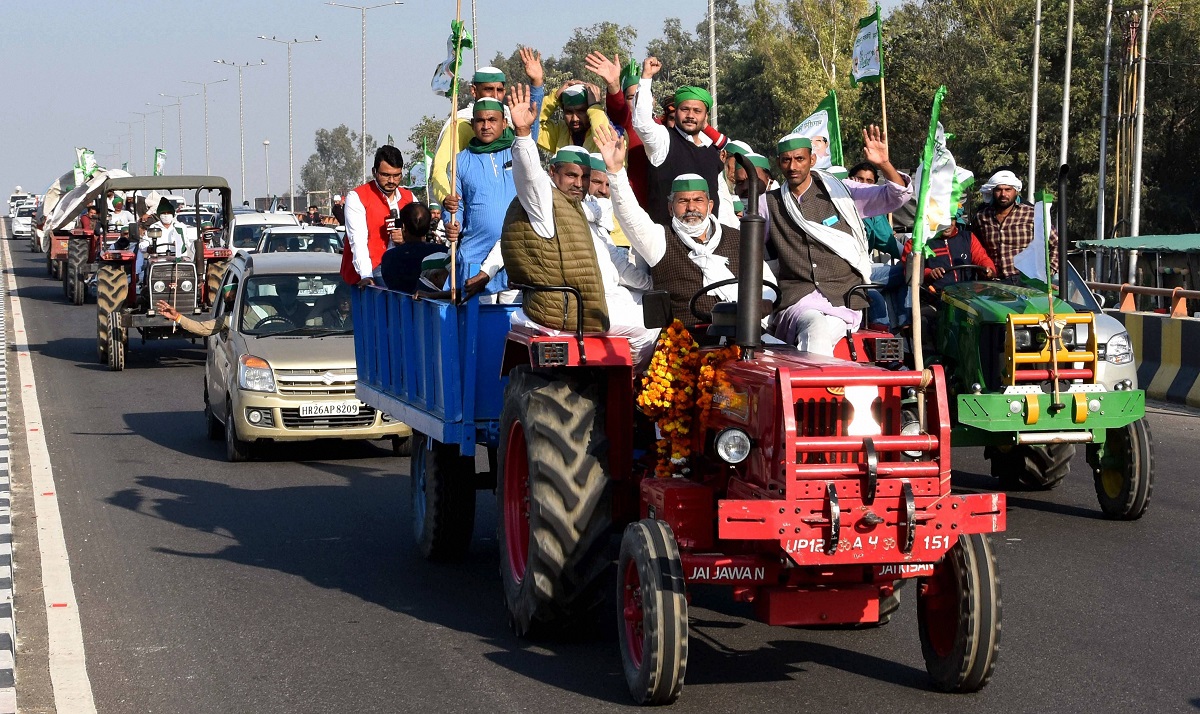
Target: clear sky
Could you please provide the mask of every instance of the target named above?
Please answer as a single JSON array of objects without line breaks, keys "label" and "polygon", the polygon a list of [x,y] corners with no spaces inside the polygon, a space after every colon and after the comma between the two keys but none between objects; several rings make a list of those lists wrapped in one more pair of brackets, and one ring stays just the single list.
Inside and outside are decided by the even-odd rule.
[{"label": "clear sky", "polygon": [[[230,80],[208,88],[211,173],[227,177],[237,200],[240,182],[236,72],[213,61],[267,62],[267,66],[245,70],[246,189],[251,196],[265,195],[263,139],[269,139],[271,188],[277,194],[286,186],[288,132],[286,47],[255,38],[259,35],[306,39],[318,34],[322,42],[293,47],[295,173],[312,152],[314,131],[344,123],[356,130],[360,127],[360,13],[326,6],[322,0],[155,0],[44,0],[40,2],[0,1],[0,63],[7,81],[0,113],[0,189],[6,197],[16,184],[36,193],[73,166],[75,146],[92,148],[103,165],[116,166],[129,159],[129,127],[118,122],[134,121],[132,170],[142,174],[143,129],[136,112],[155,111],[146,103],[174,103],[158,94],[187,95],[201,90],[183,81]],[[368,132],[382,143],[390,133],[406,152],[409,129],[424,115],[448,113],[448,100],[432,94],[429,84],[434,68],[445,56],[445,45],[455,8],[454,0],[407,0],[407,4],[368,12]],[[691,29],[706,16],[706,0],[665,3],[622,1],[605,3],[576,0],[476,0],[481,66],[498,52],[510,53],[519,42],[556,55],[574,28],[608,20],[638,28],[637,50],[660,34],[664,18],[676,15]],[[204,173],[204,123],[200,97],[182,99],[184,171]],[[167,173],[179,172],[176,108],[166,109]],[[146,117],[149,152],[161,144],[160,117]],[[371,5],[385,0],[347,0],[350,4]],[[469,18],[471,0],[463,0],[464,17]],[[120,161],[112,158],[120,139]]]}]

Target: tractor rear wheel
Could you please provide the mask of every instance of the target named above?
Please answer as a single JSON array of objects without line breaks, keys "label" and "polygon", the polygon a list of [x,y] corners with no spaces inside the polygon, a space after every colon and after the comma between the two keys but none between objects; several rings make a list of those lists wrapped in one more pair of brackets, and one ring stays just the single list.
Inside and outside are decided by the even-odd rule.
[{"label": "tractor rear wheel", "polygon": [[619,609],[617,627],[625,678],[634,701],[640,705],[660,705],[673,703],[682,692],[688,659],[688,611],[681,560],[676,542],[669,525],[662,521],[647,519],[628,525],[622,538],[618,562],[617,599]]},{"label": "tractor rear wheel", "polygon": [[992,674],[998,657],[1001,629],[1001,600],[999,574],[988,538],[982,534],[963,534],[935,567],[932,576],[919,578],[917,598],[919,635],[927,670],[936,688],[948,692],[974,692],[984,688]]},{"label": "tractor rear wheel", "polygon": [[109,324],[107,338],[107,362],[111,371],[124,371],[127,346],[127,334],[126,329],[121,323],[121,314],[119,311],[108,314]]},{"label": "tractor rear wheel", "polygon": [[68,241],[68,249],[64,282],[65,295],[68,301],[76,305],[83,304],[84,293],[80,288],[82,273],[82,267],[88,262],[89,246],[87,239],[73,238]]},{"label": "tractor rear wheel", "polygon": [[1135,520],[1141,518],[1148,506],[1153,486],[1154,459],[1150,429],[1146,419],[1142,418],[1124,427],[1107,430],[1103,458],[1099,452],[1099,447],[1089,447],[1088,459],[1093,468],[1095,489],[1101,509],[1106,517],[1117,520]]},{"label": "tractor rear wheel", "polygon": [[602,584],[612,565],[609,543],[611,521],[610,488],[606,470],[607,444],[599,389],[593,385],[577,384],[548,373],[538,373],[521,366],[510,375],[501,416],[497,493],[500,509],[496,534],[501,548],[500,567],[504,594],[513,630],[519,636],[566,629],[573,625],[594,626],[605,600]]},{"label": "tractor rear wheel", "polygon": [[210,307],[215,303],[217,293],[223,279],[228,262],[228,259],[214,259],[207,263],[205,272],[206,288],[205,295],[206,305]]},{"label": "tractor rear wheel", "polygon": [[1014,488],[1022,486],[1039,490],[1051,490],[1057,487],[1070,471],[1070,464],[1075,454],[1075,444],[1058,443],[1039,445],[1017,445],[1010,447],[992,447],[984,453],[990,459],[992,475],[1000,480],[1002,486],[1006,488]]},{"label": "tractor rear wheel", "polygon": [[46,251],[46,267],[47,273],[51,278],[55,277],[54,261],[51,259],[49,251]]},{"label": "tractor rear wheel", "polygon": [[410,489],[414,539],[422,556],[432,561],[450,561],[460,559],[468,552],[473,531],[476,506],[474,458],[460,456],[457,446],[439,442],[415,431],[412,437],[413,453],[410,462]]},{"label": "tractor rear wheel", "polygon": [[108,359],[108,338],[110,315],[120,311],[126,299],[128,287],[128,281],[125,272],[116,266],[108,265],[102,265],[98,271],[97,280],[97,352],[99,360],[102,364],[106,364]]},{"label": "tractor rear wheel", "polygon": [[224,430],[227,460],[231,462],[241,462],[248,461],[252,455],[252,442],[242,440],[237,432],[236,421],[231,401],[227,401],[227,408],[224,423]]}]

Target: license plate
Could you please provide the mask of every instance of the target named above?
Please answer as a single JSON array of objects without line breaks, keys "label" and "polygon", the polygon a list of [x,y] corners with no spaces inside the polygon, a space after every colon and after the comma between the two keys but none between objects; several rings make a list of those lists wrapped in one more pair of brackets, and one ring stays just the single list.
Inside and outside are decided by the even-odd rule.
[{"label": "license plate", "polygon": [[353,416],[359,414],[360,404],[356,400],[355,402],[312,403],[302,404],[300,407],[300,417],[337,416]]}]

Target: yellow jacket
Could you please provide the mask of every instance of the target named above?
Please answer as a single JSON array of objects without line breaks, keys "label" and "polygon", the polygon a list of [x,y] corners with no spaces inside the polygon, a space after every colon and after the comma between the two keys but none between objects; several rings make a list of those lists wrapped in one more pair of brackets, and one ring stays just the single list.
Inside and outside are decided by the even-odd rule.
[{"label": "yellow jacket", "polygon": [[[431,176],[427,178],[433,199],[440,203],[452,192],[449,182],[449,165],[456,155],[452,138],[450,122],[447,122],[439,137],[431,167]],[[472,109],[468,107],[459,111],[455,121],[458,134],[457,148],[460,152],[475,137],[471,124]]]},{"label": "yellow jacket", "polygon": [[[559,108],[560,98],[555,92],[545,97],[540,116],[541,129],[537,141],[539,147],[552,154],[563,148],[572,144],[571,134],[563,119],[550,120]],[[583,145],[589,152],[598,152],[594,139],[594,133],[597,126],[610,123],[607,115],[600,105],[596,104],[589,107],[587,113],[590,123],[588,134]]]}]

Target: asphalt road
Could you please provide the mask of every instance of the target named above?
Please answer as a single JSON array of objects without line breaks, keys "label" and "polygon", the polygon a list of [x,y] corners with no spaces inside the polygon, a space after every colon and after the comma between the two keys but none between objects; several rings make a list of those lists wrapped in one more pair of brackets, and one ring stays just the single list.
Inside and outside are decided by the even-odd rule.
[{"label": "asphalt road", "polygon": [[[95,306],[71,307],[24,240],[11,242],[83,624],[89,673],[100,712],[318,712],[609,711],[629,707],[614,638],[564,643],[528,643],[514,638],[506,626],[497,572],[494,498],[483,493],[474,546],[466,563],[449,566],[429,565],[415,556],[408,531],[407,460],[392,457],[382,444],[321,444],[268,450],[253,464],[226,464],[221,444],[205,439],[201,400],[203,349],[184,342],[132,345],[126,372],[110,373],[95,360]],[[911,591],[891,625],[871,631],[835,632],[766,627],[753,621],[721,591],[699,592],[694,599],[687,685],[673,712],[917,711],[1196,711],[1200,705],[1200,557],[1194,536],[1200,501],[1195,465],[1200,414],[1157,408],[1152,416],[1158,474],[1151,510],[1139,523],[1111,523],[1100,518],[1085,461],[1077,456],[1072,477],[1055,493],[1010,493],[1009,531],[994,537],[1004,585],[1002,656],[991,685],[976,696],[942,695],[929,690],[922,661]],[[968,489],[992,486],[980,450],[956,451],[957,482]]]}]

